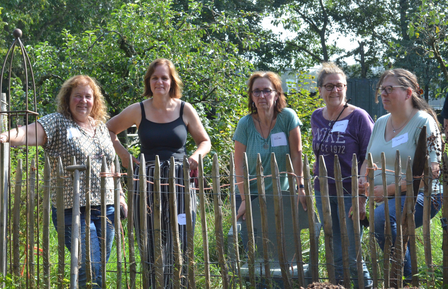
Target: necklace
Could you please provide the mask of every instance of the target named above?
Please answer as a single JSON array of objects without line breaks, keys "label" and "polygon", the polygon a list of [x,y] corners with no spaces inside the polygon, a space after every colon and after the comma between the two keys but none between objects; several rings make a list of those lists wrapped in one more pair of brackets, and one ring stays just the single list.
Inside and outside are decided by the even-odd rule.
[{"label": "necklace", "polygon": [[394,134],[395,133],[396,133],[397,130],[401,130],[407,123],[409,119],[410,118],[407,118],[403,125],[398,128],[395,129],[392,123],[392,119],[390,119],[390,124],[392,128]]},{"label": "necklace", "polygon": [[268,149],[269,148],[268,141],[269,136],[271,129],[271,128],[273,121],[274,118],[272,118],[268,130],[267,138],[265,139],[263,136],[264,134],[262,129],[260,120],[258,119],[256,119],[258,123],[260,128],[261,136],[263,138],[264,142],[263,147],[264,149]]}]

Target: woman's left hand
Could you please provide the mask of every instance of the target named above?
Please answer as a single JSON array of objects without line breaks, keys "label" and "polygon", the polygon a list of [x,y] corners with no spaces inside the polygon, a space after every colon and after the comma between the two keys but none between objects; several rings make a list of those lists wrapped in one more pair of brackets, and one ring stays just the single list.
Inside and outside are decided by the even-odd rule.
[{"label": "woman's left hand", "polygon": [[[359,197],[359,218],[360,220],[364,220],[366,216],[366,198],[363,197]],[[352,218],[353,212],[353,207],[351,207],[349,213],[349,218]]]},{"label": "woman's left hand", "polygon": [[382,184],[374,187],[374,201],[377,202],[383,202],[384,198],[384,192]]},{"label": "woman's left hand", "polygon": [[123,194],[120,194],[120,207],[123,208],[124,214],[125,215],[124,218],[128,217],[127,216],[128,211],[128,207],[127,203]]},{"label": "woman's left hand", "polygon": [[194,170],[198,168],[198,161],[197,156],[192,155],[192,156],[189,157],[188,160],[190,167],[191,172],[193,170]]}]

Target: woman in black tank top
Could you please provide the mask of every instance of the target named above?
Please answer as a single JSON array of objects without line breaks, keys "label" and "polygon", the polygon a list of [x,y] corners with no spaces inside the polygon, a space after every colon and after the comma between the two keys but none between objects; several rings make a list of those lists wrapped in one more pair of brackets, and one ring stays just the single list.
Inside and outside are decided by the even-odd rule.
[{"label": "woman in black tank top", "polygon": [[[145,75],[144,80],[145,89],[143,95],[149,98],[141,102],[133,104],[111,119],[107,123],[115,149],[122,161],[123,166],[127,167],[131,156],[136,166],[134,179],[138,179],[140,161],[131,155],[121,144],[116,135],[135,124],[138,128],[138,134],[140,139],[141,153],[146,162],[146,175],[149,181],[153,181],[155,156],[158,155],[161,163],[161,183],[168,183],[168,177],[171,157],[175,157],[175,178],[177,183],[183,186],[176,186],[178,224],[179,238],[183,254],[182,282],[183,286],[188,286],[185,277],[187,273],[185,269],[188,262],[185,254],[187,242],[186,222],[183,221],[186,213],[185,200],[186,193],[190,195],[192,207],[187,209],[193,213],[193,228],[196,214],[196,196],[194,190],[184,193],[182,159],[186,155],[185,146],[188,132],[197,144],[197,148],[188,158],[191,171],[196,170],[200,154],[203,158],[210,150],[211,146],[210,139],[204,128],[196,111],[191,105],[180,100],[182,87],[182,83],[172,62],[166,59],[157,59],[151,63]],[[135,210],[134,219],[135,229],[140,252],[148,252],[145,256],[140,256],[143,263],[148,264],[149,284],[143,284],[148,287],[156,286],[155,279],[154,240],[155,242],[153,214],[152,214],[154,189],[151,182],[146,182],[148,195],[146,202],[148,208],[146,212],[148,229],[146,233],[140,230],[140,202],[139,181],[135,181],[132,197]],[[164,279],[164,288],[172,288],[172,283],[174,270],[173,239],[171,232],[168,186],[161,186],[162,238],[162,248]],[[141,241],[145,233],[148,239],[147,245],[144,249]]]}]

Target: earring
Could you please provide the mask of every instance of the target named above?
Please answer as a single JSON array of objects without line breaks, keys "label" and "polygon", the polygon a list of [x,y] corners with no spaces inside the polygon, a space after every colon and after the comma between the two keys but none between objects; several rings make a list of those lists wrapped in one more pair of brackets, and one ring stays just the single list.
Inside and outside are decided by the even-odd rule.
[{"label": "earring", "polygon": [[255,103],[253,101],[251,104],[252,108],[255,108]]}]

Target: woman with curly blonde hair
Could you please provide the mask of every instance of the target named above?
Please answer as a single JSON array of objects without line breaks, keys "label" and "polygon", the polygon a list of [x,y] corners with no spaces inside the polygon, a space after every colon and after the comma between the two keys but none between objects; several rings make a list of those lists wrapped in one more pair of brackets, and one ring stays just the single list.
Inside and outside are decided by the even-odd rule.
[{"label": "woman with curly blonde hair", "polygon": [[[57,97],[58,105],[58,112],[47,115],[41,118],[34,123],[0,134],[0,143],[9,142],[15,146],[25,145],[27,140],[30,146],[38,145],[43,147],[50,160],[53,175],[56,175],[59,156],[62,160],[64,169],[71,164],[74,156],[78,165],[86,164],[88,156],[91,160],[90,191],[91,214],[90,225],[86,225],[85,212],[86,201],[87,177],[85,171],[81,171],[79,188],[80,196],[80,208],[73,208],[73,178],[65,178],[63,187],[64,197],[65,243],[70,252],[72,247],[71,238],[72,210],[80,210],[81,240],[81,264],[79,270],[79,287],[84,289],[86,284],[85,247],[85,232],[88,228],[90,232],[92,275],[93,288],[101,288],[102,284],[101,267],[101,239],[106,238],[106,257],[109,258],[114,236],[114,207],[113,178],[106,178],[106,206],[107,228],[105,233],[101,232],[101,179],[100,175],[103,157],[105,157],[108,171],[112,170],[115,154],[108,130],[105,124],[107,116],[105,103],[99,86],[93,79],[85,75],[77,75],[64,82]],[[56,189],[56,178],[52,178],[52,215],[53,223],[57,229]],[[126,212],[127,208],[123,195],[120,201]]]}]

